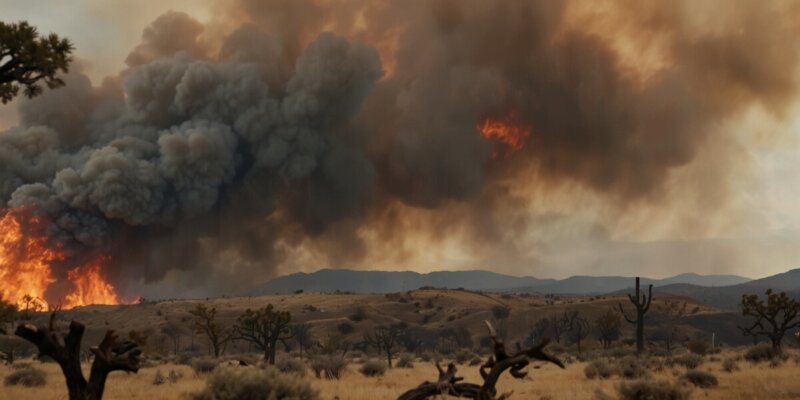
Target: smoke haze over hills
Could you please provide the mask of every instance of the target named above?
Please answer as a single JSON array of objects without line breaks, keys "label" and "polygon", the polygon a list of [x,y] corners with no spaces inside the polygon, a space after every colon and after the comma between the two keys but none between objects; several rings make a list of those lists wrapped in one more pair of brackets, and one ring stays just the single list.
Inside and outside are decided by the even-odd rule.
[{"label": "smoke haze over hills", "polygon": [[[108,276],[120,289],[149,296],[233,293],[276,275],[333,266],[413,270],[486,268],[519,275],[563,277],[576,274],[669,276],[688,271],[763,276],[756,268],[787,269],[798,262],[798,220],[762,211],[752,194],[758,171],[757,154],[792,138],[800,49],[796,44],[800,8],[790,3],[643,2],[625,6],[612,2],[465,1],[353,2],[241,0],[223,3],[175,3],[174,11],[165,6],[119,60],[120,71],[90,77],[92,55],[84,52],[62,88],[16,104],[15,124],[0,134],[0,200],[10,207],[30,206],[49,221],[47,236],[77,260],[89,254],[110,254]],[[87,1],[75,7],[106,13],[111,11]],[[61,274],[71,269],[72,260],[64,261]],[[498,126],[491,134],[481,127]]]}]

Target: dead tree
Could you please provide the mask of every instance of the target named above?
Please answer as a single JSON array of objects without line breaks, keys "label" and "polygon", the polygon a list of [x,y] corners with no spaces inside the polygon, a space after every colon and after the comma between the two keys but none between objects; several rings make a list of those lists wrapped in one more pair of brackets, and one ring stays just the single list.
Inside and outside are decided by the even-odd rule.
[{"label": "dead tree", "polygon": [[437,361],[436,365],[439,376],[436,382],[426,382],[400,395],[397,400],[419,400],[430,399],[443,395],[480,400],[507,400],[512,393],[505,393],[498,397],[496,385],[501,375],[507,370],[514,378],[521,379],[527,376],[527,372],[522,370],[529,365],[531,360],[538,360],[553,363],[564,369],[563,362],[543,351],[544,347],[549,343],[549,339],[542,339],[538,345],[511,355],[506,352],[503,341],[498,339],[494,328],[488,321],[484,321],[489,331],[490,338],[494,344],[494,354],[480,368],[480,374],[484,381],[482,385],[462,382],[464,378],[456,376],[457,369],[453,363],[449,364],[445,372]]},{"label": "dead tree", "polygon": [[640,294],[640,277],[635,277],[635,296],[628,293],[628,297],[631,303],[635,306],[636,312],[636,320],[632,319],[627,316],[624,311],[621,303],[618,304],[620,312],[628,323],[636,325],[636,338],[637,354],[641,354],[644,347],[644,318],[650,307],[652,299],[652,284],[649,285],[648,291],[648,295]]},{"label": "dead tree", "polygon": [[395,345],[402,332],[400,325],[395,324],[388,327],[378,327],[370,333],[365,333],[363,336],[363,341],[366,345],[374,347],[378,353],[384,353],[387,358],[389,368],[392,368],[392,360],[396,350]]},{"label": "dead tree", "polygon": [[117,336],[112,329],[107,331],[100,345],[91,347],[94,358],[88,382],[81,369],[81,341],[86,326],[73,320],[69,326],[69,330],[66,335],[56,333],[53,327],[57,309],[50,315],[49,327],[37,327],[29,324],[19,325],[15,331],[16,335],[30,342],[36,346],[41,356],[49,356],[59,364],[65,377],[70,400],[102,400],[105,384],[109,373],[116,371],[139,372],[141,351],[136,343],[129,341],[117,342]]}]

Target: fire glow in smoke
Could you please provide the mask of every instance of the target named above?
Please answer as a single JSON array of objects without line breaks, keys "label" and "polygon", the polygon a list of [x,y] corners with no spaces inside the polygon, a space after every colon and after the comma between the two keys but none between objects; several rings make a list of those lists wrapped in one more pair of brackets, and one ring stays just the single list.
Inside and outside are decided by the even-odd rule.
[{"label": "fire glow in smoke", "polygon": [[24,296],[29,296],[38,300],[43,300],[52,305],[60,303],[65,308],[94,304],[116,304],[120,302],[113,286],[106,281],[103,275],[103,266],[107,261],[107,257],[100,257],[67,271],[67,280],[71,287],[64,298],[55,298],[47,291],[56,280],[53,267],[66,259],[66,255],[48,242],[48,237],[42,234],[46,229],[47,221],[34,213],[32,207],[19,207],[4,210],[0,219],[0,280],[3,284],[0,288],[0,299],[14,303],[21,303]]},{"label": "fire glow in smoke", "polygon": [[[482,137],[493,141],[505,147],[505,151],[502,151],[503,157],[507,157],[512,153],[522,149],[526,140],[531,135],[531,130],[523,125],[516,113],[512,112],[502,119],[486,118],[479,126],[479,130]],[[500,149],[494,148],[491,158],[496,159],[501,153]]]}]

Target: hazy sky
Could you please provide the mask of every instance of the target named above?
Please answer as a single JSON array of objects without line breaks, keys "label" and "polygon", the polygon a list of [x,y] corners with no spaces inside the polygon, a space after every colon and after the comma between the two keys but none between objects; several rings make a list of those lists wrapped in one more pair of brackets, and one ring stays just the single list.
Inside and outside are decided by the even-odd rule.
[{"label": "hazy sky", "polygon": [[[620,146],[620,160],[581,150],[570,167],[567,149],[604,145],[598,136],[578,136],[578,144],[545,136],[529,140],[524,151],[537,166],[510,157],[505,166],[484,168],[481,189],[473,195],[455,195],[432,199],[430,189],[397,196],[386,184],[378,185],[379,210],[371,207],[362,223],[337,222],[319,236],[313,234],[274,245],[281,250],[280,262],[259,275],[263,278],[298,270],[311,271],[325,267],[430,270],[483,268],[511,274],[561,278],[576,274],[669,276],[685,272],[737,274],[750,277],[762,277],[800,266],[800,135],[800,109],[794,89],[767,88],[780,100],[768,99],[756,86],[720,93],[731,101],[711,96],[699,101],[691,94],[650,94],[641,103],[664,101],[666,109],[700,107],[715,116],[703,119],[703,129],[713,132],[693,142],[687,155],[668,160],[650,177],[636,172],[627,160],[636,159],[636,135]],[[97,87],[107,75],[114,77],[128,67],[124,60],[142,40],[142,30],[167,10],[182,11],[206,26],[205,37],[224,37],[244,22],[272,21],[278,27],[286,15],[269,8],[256,18],[255,6],[203,0],[76,1],[0,0],[2,21],[27,20],[44,32],[54,32],[70,38],[76,46],[76,63]],[[673,37],[654,35],[647,47],[636,41],[636,32],[644,28],[616,20],[621,12],[613,8],[571,6],[548,43],[559,43],[576,29],[606,44],[624,80],[634,75],[644,83],[629,96],[636,97],[665,76],[680,80],[693,66],[694,48],[674,45],[674,60],[658,52],[662,43]],[[711,7],[693,7],[684,1],[682,9],[668,13],[643,8],[642,12],[673,18],[654,21],[691,37],[692,47],[702,39],[723,37],[733,20],[748,36],[762,21],[743,17],[734,10],[718,13]],[[377,47],[385,74],[392,74],[396,58],[400,77],[428,68],[404,62],[403,33],[414,37],[400,26],[400,45],[388,45],[372,30],[370,12],[354,12],[351,26],[367,25],[367,29],[343,28],[338,18],[362,2],[334,2],[319,30],[330,30]],[[165,291],[178,287],[203,293],[192,281],[195,271],[168,271],[165,281],[149,283],[143,291]],[[393,155],[384,167],[380,140],[369,138],[366,148],[379,178],[398,161]],[[358,251],[337,253],[329,236],[346,229],[359,241]],[[792,26],[763,40],[797,51],[797,27]],[[384,75],[375,92],[367,96],[365,113],[378,108],[394,89],[380,90],[382,84],[391,85],[391,75]],[[746,59],[744,54],[763,43],[741,37],[743,43],[726,48],[735,54],[720,54],[719,60]],[[17,104],[0,105],[0,130],[17,125]],[[555,113],[529,115],[534,132],[565,124],[549,125]],[[220,260],[250,271],[253,263],[221,251]],[[596,106],[591,98],[604,95],[595,91],[580,96],[579,111]],[[514,76],[515,59],[498,76],[485,78],[488,83]],[[708,90],[737,83],[713,83],[726,78],[708,72]],[[228,276],[219,265],[203,274],[211,279],[223,279]],[[525,95],[494,94],[536,108]],[[412,84],[393,103],[416,96]],[[646,158],[668,157],[648,145]],[[431,14],[446,21],[450,11],[437,9]],[[702,62],[716,69],[713,51]],[[799,79],[797,64],[792,64],[790,82]],[[548,155],[536,153],[535,146],[555,149]],[[664,153],[682,145],[664,141]],[[773,74],[773,69],[765,67],[748,74]],[[438,62],[422,47],[420,58]],[[694,123],[676,124],[677,129],[695,128]],[[469,43],[481,41],[464,30]],[[474,215],[486,211],[489,223]],[[463,56],[451,47],[441,51]],[[671,117],[695,114],[689,109]],[[229,4],[236,10],[224,19]],[[653,185],[645,191],[631,187]],[[666,128],[658,135],[674,135]]]}]

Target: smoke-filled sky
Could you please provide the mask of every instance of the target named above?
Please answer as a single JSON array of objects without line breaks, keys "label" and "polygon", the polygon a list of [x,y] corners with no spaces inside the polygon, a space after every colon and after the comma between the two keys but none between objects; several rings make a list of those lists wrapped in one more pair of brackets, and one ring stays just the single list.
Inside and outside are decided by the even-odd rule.
[{"label": "smoke-filled sky", "polygon": [[[63,88],[0,107],[0,198],[8,206],[33,205],[49,217],[53,240],[74,249],[73,254],[111,254],[111,278],[123,291],[151,297],[235,294],[275,275],[331,267],[397,270],[487,269],[510,274],[560,278],[578,274],[667,276],[687,272],[766,276],[800,265],[800,176],[794,172],[800,153],[800,111],[798,107],[800,8],[795,2],[715,1],[626,2],[440,1],[85,1],[65,2],[0,0],[3,21],[27,20],[44,32],[56,32],[73,40],[77,58]],[[481,122],[509,121],[529,133],[518,150],[480,134]]]}]

